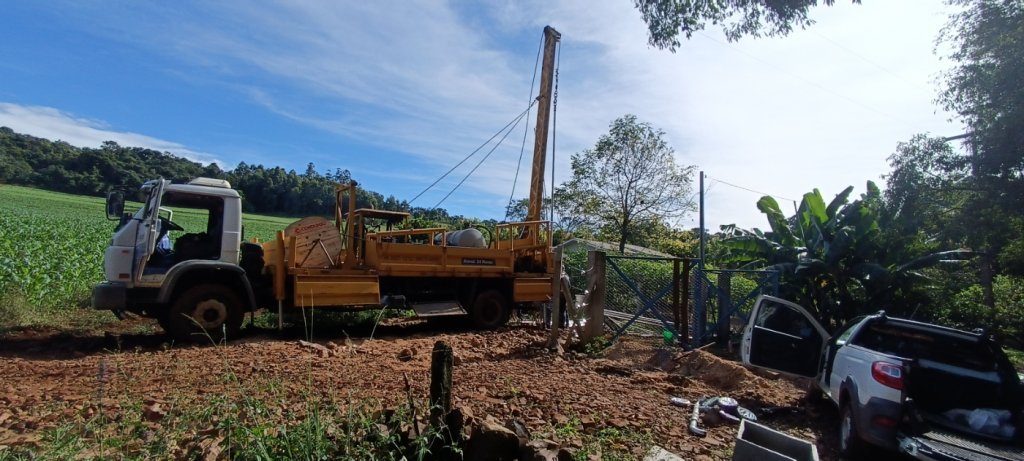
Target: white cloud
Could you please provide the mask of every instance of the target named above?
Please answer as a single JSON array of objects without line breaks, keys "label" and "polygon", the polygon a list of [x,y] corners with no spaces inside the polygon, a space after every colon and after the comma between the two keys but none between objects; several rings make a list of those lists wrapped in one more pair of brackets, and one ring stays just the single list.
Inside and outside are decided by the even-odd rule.
[{"label": "white cloud", "polygon": [[78,117],[51,107],[29,106],[0,102],[0,126],[6,126],[17,132],[57,141],[63,141],[78,147],[100,147],[104,141],[113,141],[123,146],[136,147],[143,147],[163,152],[168,152],[190,160],[207,164],[212,162],[217,163],[223,168],[224,164],[209,154],[192,150],[181,144],[136,133],[115,131],[105,122]]}]

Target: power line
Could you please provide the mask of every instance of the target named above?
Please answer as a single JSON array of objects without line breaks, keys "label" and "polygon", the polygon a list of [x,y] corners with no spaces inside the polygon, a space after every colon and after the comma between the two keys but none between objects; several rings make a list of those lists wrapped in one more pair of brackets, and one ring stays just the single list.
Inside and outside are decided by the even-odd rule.
[{"label": "power line", "polygon": [[770,196],[775,198],[793,202],[798,201],[793,199],[780,196],[755,190],[745,187],[730,183],[726,181],[716,178],[709,178],[710,179],[714,179],[714,181],[739,189],[746,191],[764,196]]},{"label": "power line", "polygon": [[459,188],[489,157],[502,143],[508,136],[518,125],[529,112],[529,107],[525,112],[521,114],[515,121],[514,125],[506,131],[504,135],[498,141],[482,159],[460,180],[458,184],[453,187],[442,199],[435,204],[433,208],[437,208]]},{"label": "power line", "polygon": [[[490,138],[479,146],[473,151],[422,191],[414,197],[408,203],[410,204],[432,188],[479,151],[511,126],[516,125],[524,116],[528,114],[530,110],[537,101],[531,101],[527,108],[497,132]],[[507,132],[504,137],[507,137]]]},{"label": "power line", "polygon": [[920,88],[922,85],[910,81],[898,74],[881,65],[829,38],[811,28],[811,32],[830,44],[848,53],[886,73],[907,84],[916,88]]}]

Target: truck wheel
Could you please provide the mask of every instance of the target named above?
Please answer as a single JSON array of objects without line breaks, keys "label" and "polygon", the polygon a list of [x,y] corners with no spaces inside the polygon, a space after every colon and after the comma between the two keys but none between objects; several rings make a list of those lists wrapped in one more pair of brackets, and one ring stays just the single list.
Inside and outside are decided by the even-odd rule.
[{"label": "truck wheel", "polygon": [[484,329],[495,329],[507,323],[510,315],[510,310],[508,301],[502,293],[496,290],[488,290],[479,294],[474,302],[471,315],[474,324],[477,328]]},{"label": "truck wheel", "polygon": [[839,452],[842,457],[847,458],[863,453],[864,443],[857,432],[857,428],[851,406],[848,402],[843,404],[841,411],[839,437]]},{"label": "truck wheel", "polygon": [[184,291],[169,309],[166,321],[168,331],[177,341],[190,342],[217,341],[224,339],[237,337],[244,319],[241,301],[233,291],[220,285],[205,284],[192,287]]}]

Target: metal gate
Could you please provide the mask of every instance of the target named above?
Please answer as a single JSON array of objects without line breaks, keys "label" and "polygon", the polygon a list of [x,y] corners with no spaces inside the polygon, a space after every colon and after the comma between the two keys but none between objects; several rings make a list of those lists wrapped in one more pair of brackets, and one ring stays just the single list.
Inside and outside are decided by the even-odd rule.
[{"label": "metal gate", "polygon": [[697,259],[690,259],[605,255],[606,271],[605,320],[613,340],[623,334],[663,335],[668,340],[687,347],[700,347],[714,338],[724,343],[746,323],[757,296],[763,294],[777,295],[779,281],[777,272],[742,270],[697,270]]},{"label": "metal gate", "polygon": [[691,345],[695,347],[705,344],[714,338],[723,346],[734,333],[741,330],[747,322],[757,296],[762,294],[777,295],[779,284],[779,273],[774,271],[748,270],[694,270],[692,287],[694,320]]},{"label": "metal gate", "polygon": [[688,279],[695,260],[689,259],[629,256],[606,256],[606,287],[604,315],[608,329],[612,332],[612,340],[625,333],[664,335],[666,341],[683,342],[688,338],[692,323]]}]

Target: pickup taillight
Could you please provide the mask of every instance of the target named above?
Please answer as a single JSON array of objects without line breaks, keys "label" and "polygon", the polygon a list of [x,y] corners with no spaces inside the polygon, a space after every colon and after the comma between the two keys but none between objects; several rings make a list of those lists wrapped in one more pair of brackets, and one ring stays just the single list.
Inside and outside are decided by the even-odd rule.
[{"label": "pickup taillight", "polygon": [[877,361],[872,363],[871,370],[872,377],[879,383],[885,386],[898,390],[902,390],[904,386],[904,375],[902,366],[887,362]]}]

